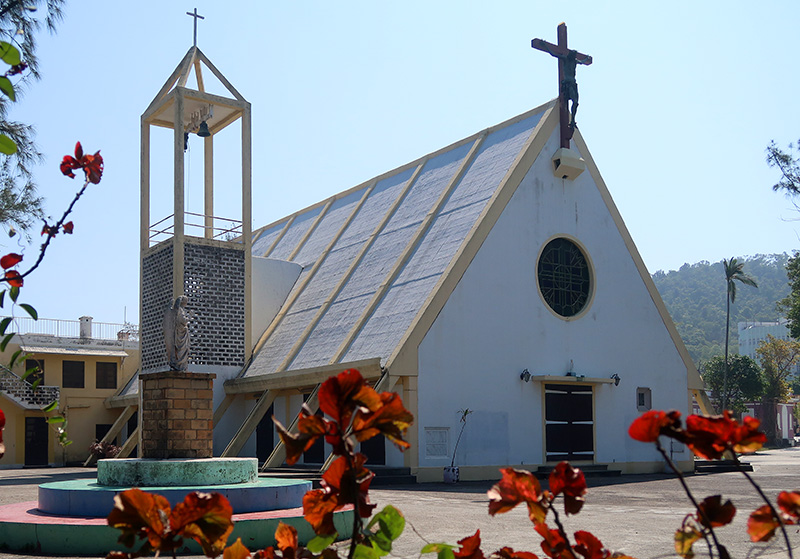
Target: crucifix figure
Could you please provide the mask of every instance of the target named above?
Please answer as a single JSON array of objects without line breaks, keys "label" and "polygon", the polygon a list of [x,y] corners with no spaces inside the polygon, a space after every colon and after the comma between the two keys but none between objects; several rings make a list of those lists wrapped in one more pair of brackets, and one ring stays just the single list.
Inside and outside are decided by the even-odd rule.
[{"label": "crucifix figure", "polygon": [[546,52],[557,58],[559,62],[559,88],[561,147],[569,149],[576,124],[575,120],[578,104],[578,91],[576,77],[576,68],[578,64],[588,65],[592,64],[592,57],[567,48],[567,28],[565,23],[561,23],[557,28],[558,45],[553,44],[540,39],[533,39],[531,43],[532,48]]},{"label": "crucifix figure", "polygon": [[195,7],[193,12],[186,12],[186,14],[194,18],[193,41],[193,46],[196,47],[197,45],[197,19],[204,19],[204,16],[199,15]]}]

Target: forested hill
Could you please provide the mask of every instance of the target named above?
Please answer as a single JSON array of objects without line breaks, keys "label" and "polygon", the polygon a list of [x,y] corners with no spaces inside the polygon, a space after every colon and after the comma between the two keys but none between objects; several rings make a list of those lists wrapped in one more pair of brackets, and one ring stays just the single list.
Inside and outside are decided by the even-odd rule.
[{"label": "forested hill", "polygon": [[[694,362],[698,364],[716,355],[724,355],[726,304],[726,284],[722,263],[703,261],[695,264],[684,264],[679,270],[666,272],[658,271],[652,277]],[[737,283],[736,299],[731,309],[731,321],[730,352],[738,351],[737,323],[741,321],[776,321],[779,316],[775,303],[789,294],[789,287],[785,269],[788,258],[786,254],[746,256],[743,271],[756,280],[759,287],[754,288]]]}]

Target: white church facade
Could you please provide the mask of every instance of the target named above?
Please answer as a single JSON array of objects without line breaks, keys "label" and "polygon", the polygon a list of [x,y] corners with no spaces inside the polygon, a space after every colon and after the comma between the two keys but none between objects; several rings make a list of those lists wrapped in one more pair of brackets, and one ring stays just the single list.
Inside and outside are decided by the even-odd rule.
[{"label": "white church facade", "polygon": [[[660,471],[663,465],[655,449],[627,438],[627,427],[645,409],[691,409],[692,394],[705,406],[703,385],[590,154],[577,129],[567,152],[561,148],[557,99],[412,162],[234,240],[194,238],[181,231],[159,244],[142,241],[143,278],[155,277],[147,267],[154,253],[172,255],[157,260],[158,271],[177,270],[156,289],[144,284],[142,317],[157,316],[173,295],[189,294],[188,308],[208,308],[215,257],[226,254],[225,273],[242,273],[240,313],[221,364],[204,348],[202,312],[190,323],[193,339],[188,370],[215,373],[214,454],[261,457],[265,466],[280,466],[285,455],[268,417],[290,425],[304,402],[316,411],[316,389],[326,378],[348,368],[356,368],[380,389],[398,392],[416,419],[409,435],[413,448],[403,453],[381,442],[364,449],[372,464],[407,467],[418,481],[441,481],[443,468],[450,465],[460,428],[460,410],[471,409],[455,458],[463,479],[495,479],[504,465],[532,469],[565,460],[632,472]],[[219,99],[185,89],[185,74],[207,59],[194,47],[160,94],[164,99],[173,94],[222,103]],[[136,383],[124,388],[115,402],[120,407],[136,406]],[[175,102],[176,158],[183,157],[177,144],[187,124]],[[323,465],[329,449],[322,446],[307,453],[305,463]],[[143,347],[143,373],[164,366]],[[688,450],[673,448],[674,460],[688,470],[692,459]],[[243,178],[243,223],[248,229],[249,178]],[[243,177],[249,174],[250,154],[243,152]],[[240,254],[241,266],[228,264],[233,253]],[[150,228],[150,220],[143,210],[143,227]],[[143,317],[143,345],[149,339]],[[249,138],[242,138],[243,150],[249,150]],[[204,246],[203,255],[187,246]],[[175,221],[180,216],[176,195]]]}]

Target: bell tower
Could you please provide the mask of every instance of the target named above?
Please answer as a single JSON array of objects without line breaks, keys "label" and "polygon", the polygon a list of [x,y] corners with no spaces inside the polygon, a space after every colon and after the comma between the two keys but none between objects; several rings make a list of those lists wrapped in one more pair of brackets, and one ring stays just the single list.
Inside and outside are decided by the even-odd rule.
[{"label": "bell tower", "polygon": [[[251,106],[199,49],[194,43],[180,63],[141,116],[140,302],[142,361],[142,373],[158,372],[170,369],[165,354],[162,322],[165,312],[177,297],[186,295],[190,335],[189,370],[193,372],[219,372],[242,368],[253,348],[251,326]],[[241,216],[215,216],[214,203],[214,141],[217,134],[238,120],[241,124]],[[151,208],[151,131],[153,126],[172,129],[173,184],[174,188],[173,207]],[[186,206],[186,183],[186,150],[190,136],[195,134],[203,138],[202,214],[188,212]],[[203,70],[210,73],[223,87],[225,94],[217,95],[205,91]],[[237,177],[231,175],[221,187],[228,193],[237,187]],[[196,83],[197,89],[187,88],[187,82]]]}]

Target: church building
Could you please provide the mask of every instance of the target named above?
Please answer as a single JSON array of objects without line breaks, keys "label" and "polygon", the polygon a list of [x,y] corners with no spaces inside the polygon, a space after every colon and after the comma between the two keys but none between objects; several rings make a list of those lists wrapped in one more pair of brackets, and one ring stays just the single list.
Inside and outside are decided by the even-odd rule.
[{"label": "church building", "polygon": [[[142,373],[166,370],[161,320],[174,298],[187,295],[190,337],[189,372],[215,373],[214,454],[228,456],[259,456],[265,467],[282,465],[285,455],[270,418],[291,425],[304,402],[316,411],[318,385],[344,369],[357,368],[379,391],[397,391],[416,419],[408,434],[412,448],[403,453],[382,440],[365,443],[368,464],[404,467],[421,482],[442,480],[444,466],[459,465],[461,479],[496,479],[504,465],[533,469],[563,460],[628,472],[662,471],[657,451],[626,436],[629,424],[648,409],[691,409],[692,394],[705,408],[703,385],[579,131],[570,124],[564,96],[424,156],[259,229],[250,230],[250,105],[195,46],[191,49],[142,117]],[[213,212],[213,135],[240,118],[242,131],[242,212],[232,238]],[[165,227],[149,214],[149,127],[168,127],[174,131],[175,201],[172,223]],[[205,137],[205,213],[194,236],[183,206],[183,150],[187,133]],[[205,91],[201,65],[226,86],[230,96],[216,96]],[[323,444],[306,452],[303,462],[322,467],[331,449]],[[138,406],[135,381],[116,397],[118,407]],[[691,453],[675,445],[672,458],[686,470],[692,467]],[[187,88],[187,76],[194,72],[198,88]]]}]

